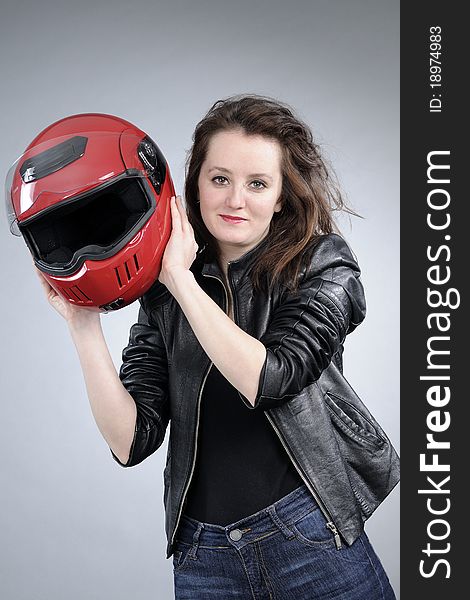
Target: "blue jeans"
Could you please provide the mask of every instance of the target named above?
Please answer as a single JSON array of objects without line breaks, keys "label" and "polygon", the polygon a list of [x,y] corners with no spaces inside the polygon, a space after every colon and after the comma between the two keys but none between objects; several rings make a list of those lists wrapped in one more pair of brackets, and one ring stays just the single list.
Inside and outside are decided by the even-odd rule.
[{"label": "blue jeans", "polygon": [[267,508],[225,527],[218,525],[199,522],[183,514],[177,533],[173,564],[175,595],[176,600],[227,600],[236,598],[246,600],[396,600],[387,576],[365,532],[349,547],[343,542],[340,551],[336,547],[333,534],[326,526],[326,520],[306,486],[302,485]]}]

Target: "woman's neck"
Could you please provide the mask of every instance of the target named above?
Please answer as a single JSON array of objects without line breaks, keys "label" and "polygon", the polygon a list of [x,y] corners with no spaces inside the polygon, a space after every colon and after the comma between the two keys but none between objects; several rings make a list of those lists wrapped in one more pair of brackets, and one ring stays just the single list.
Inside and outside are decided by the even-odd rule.
[{"label": "woman's neck", "polygon": [[229,262],[233,261],[238,259],[251,250],[260,244],[265,239],[267,235],[267,230],[260,240],[258,240],[254,243],[242,247],[236,246],[225,245],[221,247],[219,242],[219,262],[225,273],[227,272],[227,266]]}]

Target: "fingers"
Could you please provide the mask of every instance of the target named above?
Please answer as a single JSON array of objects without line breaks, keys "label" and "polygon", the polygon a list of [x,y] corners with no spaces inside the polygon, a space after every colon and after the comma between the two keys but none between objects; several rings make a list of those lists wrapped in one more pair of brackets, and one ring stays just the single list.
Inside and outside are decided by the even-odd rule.
[{"label": "fingers", "polygon": [[184,230],[194,238],[194,231],[192,226],[190,222],[189,221],[187,213],[183,205],[181,196],[177,196],[180,212],[183,229]]},{"label": "fingers", "polygon": [[43,275],[41,271],[37,268],[33,260],[33,266],[44,292],[46,296],[49,301],[53,299],[57,296],[57,292],[54,289],[49,283]]},{"label": "fingers", "polygon": [[175,201],[179,217],[183,228],[185,228],[185,227],[188,222],[186,212],[182,202],[181,196],[175,196]]},{"label": "fingers", "polygon": [[176,223],[178,223],[184,233],[188,233],[194,235],[192,227],[188,219],[186,211],[183,205],[181,196],[177,196],[171,198],[172,215],[175,219]]},{"label": "fingers", "polygon": [[34,263],[33,264],[34,270],[43,288],[48,292],[51,288],[51,287],[42,274],[40,270],[36,267]]},{"label": "fingers", "polygon": [[182,233],[184,230],[182,216],[181,216],[176,197],[172,196],[170,201],[172,220],[172,226],[173,232],[178,233]]}]

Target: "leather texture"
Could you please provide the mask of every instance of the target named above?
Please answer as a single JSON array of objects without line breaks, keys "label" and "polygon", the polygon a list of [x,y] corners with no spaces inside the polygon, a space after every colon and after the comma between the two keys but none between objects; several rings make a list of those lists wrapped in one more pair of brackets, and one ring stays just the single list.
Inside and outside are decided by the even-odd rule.
[{"label": "leather texture", "polygon": [[[228,265],[228,280],[234,303],[234,318],[238,326],[264,344],[267,350],[254,407],[240,394],[240,398],[250,410],[263,410],[297,469],[328,520],[334,524],[343,541],[349,546],[360,536],[364,523],[399,481],[399,458],[388,437],[342,374],[343,341],[364,319],[366,312],[365,297],[358,264],[345,240],[337,233],[317,237],[306,253],[296,293],[277,286],[269,293],[254,293],[248,274],[267,239]],[[123,350],[120,379],[136,402],[137,414],[135,433],[128,461],[124,464],[111,452],[114,459],[124,468],[140,463],[160,447],[170,423],[167,459],[164,474],[164,501],[168,559],[174,551],[174,535],[180,519],[194,467],[201,393],[212,363],[198,341],[179,305],[164,285],[157,281],[140,300],[141,306],[137,323],[131,327],[128,347]],[[222,272],[216,261],[204,262],[204,249],[190,267],[199,285],[226,312],[227,293]]]}]

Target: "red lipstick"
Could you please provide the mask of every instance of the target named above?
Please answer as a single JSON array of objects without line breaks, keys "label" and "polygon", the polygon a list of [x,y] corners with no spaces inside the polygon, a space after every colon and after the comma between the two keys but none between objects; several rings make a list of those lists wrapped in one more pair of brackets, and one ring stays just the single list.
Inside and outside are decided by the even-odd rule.
[{"label": "red lipstick", "polygon": [[246,221],[246,219],[239,217],[232,216],[223,214],[220,214],[221,217],[224,221],[232,223],[238,223]]}]

